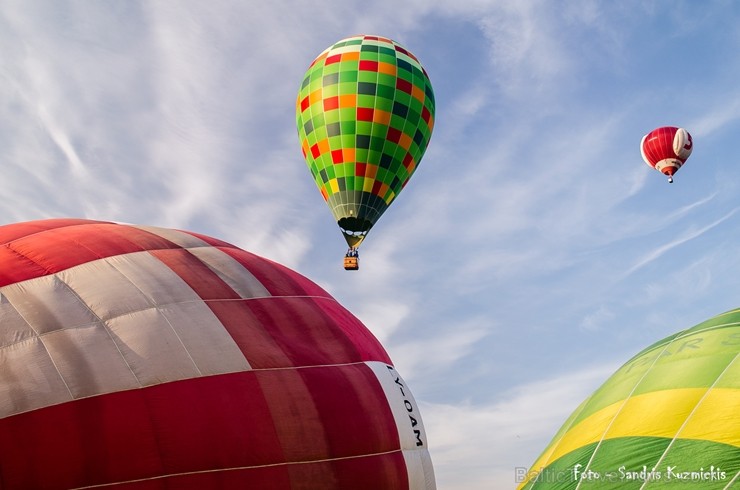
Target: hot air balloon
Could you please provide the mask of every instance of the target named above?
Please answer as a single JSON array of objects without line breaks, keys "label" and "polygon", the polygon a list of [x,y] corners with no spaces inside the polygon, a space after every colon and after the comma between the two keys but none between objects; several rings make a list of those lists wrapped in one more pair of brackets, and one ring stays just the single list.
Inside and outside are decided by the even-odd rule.
[{"label": "hot air balloon", "polygon": [[418,405],[378,340],[349,312],[313,282],[291,270],[219,240],[200,234],[161,228],[72,219],[57,219],[0,225],[0,488],[9,489],[121,488],[155,490],[176,489],[431,489],[436,488]]},{"label": "hot air balloon", "polygon": [[650,166],[668,176],[669,183],[673,183],[673,176],[681,167],[686,161],[691,154],[693,147],[692,138],[688,131],[682,128],[672,127],[660,127],[650,132],[642,138],[640,147],[642,156],[645,162]]},{"label": "hot air balloon", "polygon": [[574,411],[532,467],[518,488],[527,490],[612,488],[627,489],[680,488],[729,490],[740,486],[740,308],[714,317],[696,326],[668,337],[644,349],[624,365]]},{"label": "hot air balloon", "polygon": [[427,73],[413,54],[393,40],[378,36],[363,35],[343,39],[322,52],[310,65],[301,84],[296,103],[296,122],[303,155],[319,190],[327,203],[350,248],[345,259],[345,269],[357,269],[357,250],[369,231],[402,190],[419,165],[429,142],[434,124],[435,102],[431,84]]}]

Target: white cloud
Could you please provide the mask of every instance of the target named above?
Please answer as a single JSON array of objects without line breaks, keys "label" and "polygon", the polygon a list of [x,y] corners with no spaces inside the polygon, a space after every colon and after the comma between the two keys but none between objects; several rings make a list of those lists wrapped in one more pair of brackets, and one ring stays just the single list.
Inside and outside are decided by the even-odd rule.
[{"label": "white cloud", "polygon": [[619,367],[612,363],[599,365],[520,386],[501,395],[500,401],[485,405],[459,403],[454,405],[419,403],[427,433],[439,488],[464,488],[468,490],[484,490],[515,487],[515,468],[528,469],[574,409]]},{"label": "white cloud", "polygon": [[581,322],[581,328],[588,331],[592,331],[599,330],[604,322],[610,321],[616,317],[616,314],[609,308],[603,305],[597,308],[594,312],[585,316]]},{"label": "white cloud", "polygon": [[411,341],[400,343],[388,342],[389,350],[399,355],[393,355],[394,364],[405,379],[410,380],[421,377],[432,378],[437,373],[446,373],[453,369],[455,364],[466,357],[473,349],[475,345],[489,334],[486,328],[474,320],[457,325],[448,325],[449,331],[443,333],[431,332],[424,336],[416,335]]}]

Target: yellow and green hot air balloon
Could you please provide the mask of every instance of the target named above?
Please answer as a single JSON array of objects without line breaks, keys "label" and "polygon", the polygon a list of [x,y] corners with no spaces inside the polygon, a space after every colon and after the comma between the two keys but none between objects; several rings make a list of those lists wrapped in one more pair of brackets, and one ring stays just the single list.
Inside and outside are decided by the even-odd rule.
[{"label": "yellow and green hot air balloon", "polygon": [[652,345],[632,358],[576,409],[532,467],[518,488],[526,490],[563,489],[633,489],[650,490],[656,488],[699,489],[703,490],[740,488],[740,308],[722,314]]},{"label": "yellow and green hot air balloon", "polygon": [[321,193],[331,210],[350,248],[354,253],[369,231],[401,191],[418,166],[430,140],[434,122],[435,106],[434,96],[428,75],[415,56],[395,41],[379,36],[362,35],[343,39],[321,53],[312,63],[305,74],[296,102],[296,122],[303,155]]}]

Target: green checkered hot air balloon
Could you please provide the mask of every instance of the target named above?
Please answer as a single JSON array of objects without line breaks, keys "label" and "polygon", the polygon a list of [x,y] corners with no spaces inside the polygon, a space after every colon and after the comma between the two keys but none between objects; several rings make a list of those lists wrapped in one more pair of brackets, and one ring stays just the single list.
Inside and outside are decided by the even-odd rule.
[{"label": "green checkered hot air balloon", "polygon": [[585,490],[592,489],[649,490],[661,488],[676,489],[726,490],[740,488],[740,308],[722,314],[652,345],[632,358],[576,409],[521,481],[519,490]]},{"label": "green checkered hot air balloon", "polygon": [[296,103],[296,121],[303,155],[321,193],[331,210],[349,246],[355,250],[369,231],[404,187],[422,159],[432,133],[435,110],[434,94],[427,74],[415,56],[396,42],[380,36],[361,35],[341,40],[320,54],[309,67],[303,79]]}]

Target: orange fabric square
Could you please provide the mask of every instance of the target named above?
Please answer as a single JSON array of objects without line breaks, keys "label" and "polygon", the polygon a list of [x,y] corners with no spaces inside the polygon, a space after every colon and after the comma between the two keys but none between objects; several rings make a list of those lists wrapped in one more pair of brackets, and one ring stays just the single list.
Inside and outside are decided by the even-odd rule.
[{"label": "orange fabric square", "polygon": [[349,94],[345,95],[339,95],[339,108],[345,108],[356,107],[356,98],[357,98],[356,94]]},{"label": "orange fabric square", "polygon": [[311,105],[312,105],[317,102],[321,101],[322,97],[322,92],[321,88],[315,90],[309,94],[309,101]]},{"label": "orange fabric square", "polygon": [[318,147],[320,154],[324,154],[330,151],[330,148],[329,143],[327,139],[324,139],[317,142]]},{"label": "orange fabric square", "polygon": [[374,109],[373,122],[383,124],[387,126],[390,125],[391,113],[389,112],[378,109]]},{"label": "orange fabric square", "polygon": [[404,133],[402,133],[399,141],[399,145],[406,150],[409,150],[410,147],[412,142],[412,138],[408,135]]},{"label": "orange fabric square", "polygon": [[342,148],[343,156],[343,160],[346,162],[352,162],[356,161],[356,152],[354,148],[344,148],[343,150]]},{"label": "orange fabric square", "polygon": [[397,69],[396,65],[390,63],[384,62],[379,62],[378,68],[378,72],[381,73],[396,76],[397,74]]},{"label": "orange fabric square", "polygon": [[412,96],[418,100],[423,103],[425,99],[425,95],[424,90],[416,86],[412,86]]}]

